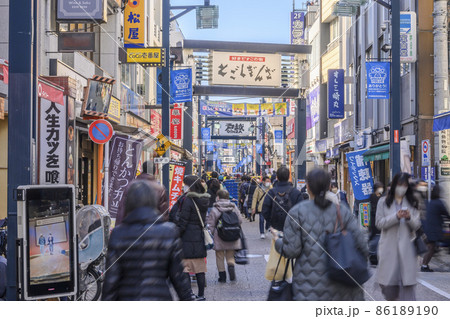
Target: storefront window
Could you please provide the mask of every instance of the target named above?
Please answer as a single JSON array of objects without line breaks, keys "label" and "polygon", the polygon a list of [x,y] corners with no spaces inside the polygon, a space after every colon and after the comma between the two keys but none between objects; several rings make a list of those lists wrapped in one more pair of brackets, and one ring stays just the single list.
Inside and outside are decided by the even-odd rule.
[{"label": "storefront window", "polygon": [[131,65],[129,64],[122,64],[121,71],[121,81],[129,87],[131,87]]}]

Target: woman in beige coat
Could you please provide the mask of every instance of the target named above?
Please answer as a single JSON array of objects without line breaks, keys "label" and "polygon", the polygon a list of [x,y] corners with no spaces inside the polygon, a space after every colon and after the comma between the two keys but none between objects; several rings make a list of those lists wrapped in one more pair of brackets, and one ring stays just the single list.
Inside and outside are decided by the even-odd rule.
[{"label": "woman in beige coat", "polygon": [[219,190],[217,193],[217,199],[210,213],[207,218],[208,227],[214,237],[214,249],[216,253],[216,263],[219,274],[219,282],[224,283],[226,282],[226,273],[224,263],[224,259],[226,259],[230,281],[236,281],[235,268],[235,259],[234,257],[235,251],[242,248],[240,239],[230,242],[223,241],[219,236],[216,226],[222,213],[232,212],[238,216],[240,226],[242,223],[242,218],[239,210],[234,203],[229,200],[229,193],[225,190]]},{"label": "woman in beige coat", "polygon": [[378,259],[377,281],[380,285],[384,296],[386,300],[404,300],[411,301],[415,300],[415,286],[417,282],[417,256],[414,244],[415,233],[421,225],[419,213],[416,207],[417,204],[414,198],[412,189],[409,184],[409,175],[405,173],[395,175],[392,183],[391,188],[387,196],[380,199],[377,206],[376,219],[376,227],[381,230],[381,235],[378,248]]},{"label": "woman in beige coat", "polygon": [[271,185],[270,177],[267,176],[263,178],[262,183],[258,185],[254,193],[252,201],[251,212],[253,219],[255,214],[259,214],[259,222],[260,238],[265,240],[265,231],[269,229],[269,226],[266,221],[266,227],[264,227],[264,216],[261,214],[263,205],[264,199],[270,189],[272,188]]}]

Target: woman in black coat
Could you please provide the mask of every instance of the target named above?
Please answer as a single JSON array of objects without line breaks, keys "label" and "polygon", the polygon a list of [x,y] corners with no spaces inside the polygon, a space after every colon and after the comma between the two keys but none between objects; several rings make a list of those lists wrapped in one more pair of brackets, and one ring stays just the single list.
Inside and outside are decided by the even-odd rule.
[{"label": "woman in black coat", "polygon": [[189,281],[183,273],[182,254],[182,244],[176,226],[171,223],[165,223],[157,213],[156,208],[157,204],[156,193],[149,183],[144,180],[136,180],[130,184],[125,200],[125,212],[123,222],[113,230],[110,238],[106,260],[106,270],[102,296],[102,300],[115,301],[135,301],[142,300],[163,301],[172,300],[168,282],[170,280],[180,300],[193,300],[193,296]]},{"label": "woman in black coat", "polygon": [[424,229],[427,239],[428,252],[426,254],[423,258],[421,270],[423,272],[432,272],[433,270],[428,265],[435,252],[437,242],[441,241],[443,233],[442,229],[443,223],[443,216],[450,218],[449,214],[446,208],[444,203],[440,197],[440,189],[438,184],[433,189],[431,195],[431,201],[427,203],[427,208],[426,219],[424,223]]},{"label": "woman in black coat", "polygon": [[183,202],[179,214],[177,224],[180,232],[183,248],[183,261],[185,268],[184,270],[186,278],[190,278],[189,273],[195,273],[196,275],[198,290],[197,300],[205,300],[204,291],[206,281],[205,276],[206,270],[206,263],[204,259],[207,255],[204,239],[202,224],[199,217],[199,213],[204,225],[206,220],[206,215],[210,201],[210,194],[205,193],[205,190],[201,183],[201,181],[196,175],[189,175],[184,178],[184,183],[189,189]]},{"label": "woman in black coat", "polygon": [[[248,192],[248,209],[250,209],[252,204],[254,194],[258,186],[259,182],[259,179],[257,182],[256,178],[252,177]],[[247,214],[249,215],[248,218],[250,222],[253,221],[255,221],[255,215]]]}]

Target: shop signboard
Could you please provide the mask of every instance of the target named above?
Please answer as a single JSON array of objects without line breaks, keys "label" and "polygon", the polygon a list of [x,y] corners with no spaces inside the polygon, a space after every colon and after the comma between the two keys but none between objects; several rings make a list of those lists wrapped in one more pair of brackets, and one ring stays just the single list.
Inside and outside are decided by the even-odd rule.
[{"label": "shop signboard", "polygon": [[200,100],[200,111],[201,115],[214,116],[232,116],[232,105],[229,103],[222,102],[218,101],[212,101]]},{"label": "shop signboard", "polygon": [[124,48],[144,48],[146,36],[145,31],[145,0],[129,0],[126,5],[123,16],[124,16]]},{"label": "shop signboard", "polygon": [[327,140],[325,139],[321,140],[316,141],[316,152],[319,153],[326,153],[327,145]]},{"label": "shop signboard", "polygon": [[191,102],[193,93],[192,88],[192,69],[188,69],[172,70],[170,75],[171,83],[170,87],[171,93],[171,103]]},{"label": "shop signboard", "polygon": [[287,124],[286,134],[288,139],[292,139],[295,138],[295,118],[292,118]]},{"label": "shop signboard", "polygon": [[109,198],[108,205],[108,211],[112,218],[116,218],[118,212],[123,210],[126,189],[130,182],[135,178],[140,157],[143,145],[142,141],[133,139],[123,135],[119,135],[115,134],[110,141],[109,162],[109,175],[108,194]]},{"label": "shop signboard", "polygon": [[151,110],[151,121],[150,134],[155,137],[161,133],[162,125],[162,117],[160,113],[156,110]]},{"label": "shop signboard", "polygon": [[328,72],[328,119],[342,119],[345,117],[344,104],[345,103],[344,96],[344,69],[329,69]]},{"label": "shop signboard", "polygon": [[201,115],[211,116],[230,117],[244,117],[267,116],[289,116],[289,110],[287,102],[254,104],[248,103],[229,103],[217,101],[201,100],[200,103],[201,108],[200,111]]},{"label": "shop signboard", "polygon": [[111,99],[108,112],[108,117],[107,115],[108,120],[112,121],[116,123],[120,124],[120,114],[121,108],[120,110],[121,105],[120,100],[116,99],[115,97],[111,97]]},{"label": "shop signboard", "polygon": [[406,12],[400,12],[400,57],[401,63],[415,63],[417,60],[417,34],[416,29],[417,19],[416,13],[412,11]]},{"label": "shop signboard", "polygon": [[283,131],[281,130],[275,130],[274,133],[275,144],[282,144],[283,142]]},{"label": "shop signboard", "polygon": [[174,108],[170,110],[170,136],[171,140],[181,140],[182,136],[182,127],[183,109],[183,105],[181,104],[176,104],[178,103],[174,104]]},{"label": "shop signboard", "polygon": [[59,104],[41,97],[40,101],[39,116],[40,121],[39,126],[39,184],[43,185],[56,184],[66,184],[66,123],[67,117],[65,104]]},{"label": "shop signboard", "polygon": [[369,202],[359,203],[359,213],[361,225],[364,227],[369,227],[370,223],[370,204]]},{"label": "shop signboard", "polygon": [[241,121],[221,121],[220,123],[219,134],[221,136],[237,136],[239,135],[246,136],[250,135],[250,129],[252,125],[252,123],[251,122]]},{"label": "shop signboard", "polygon": [[201,131],[202,140],[205,141],[210,141],[211,139],[211,128],[202,128]]},{"label": "shop signboard", "polygon": [[97,22],[106,22],[107,18],[107,0],[57,0],[57,20],[61,22],[65,22],[74,21],[81,22],[85,21],[92,22],[93,19]]},{"label": "shop signboard", "polygon": [[[426,182],[428,182],[428,175],[429,167],[427,166],[422,166],[421,169],[421,179],[425,181]],[[430,171],[431,175],[431,180],[434,181],[435,181],[435,167],[432,167]]]},{"label": "shop signboard", "polygon": [[214,152],[214,143],[210,141],[208,141],[206,145],[206,151],[209,152]]},{"label": "shop signboard", "polygon": [[138,63],[145,67],[165,67],[165,49],[160,47],[140,47],[138,48],[127,48],[126,52],[127,56],[126,63]]},{"label": "shop signboard", "polygon": [[245,116],[246,112],[246,110],[245,103],[241,103],[237,104],[232,104],[232,115],[235,116]]},{"label": "shop signboard", "polygon": [[171,209],[183,192],[183,182],[185,171],[185,167],[186,163],[182,162],[175,162],[173,161],[169,163],[170,167],[170,180],[169,205],[169,209]]},{"label": "shop signboard", "polygon": [[341,122],[334,124],[334,144],[336,145],[341,143],[342,141],[341,126]]},{"label": "shop signboard", "polygon": [[367,99],[389,99],[390,95],[390,62],[366,62],[367,82]]},{"label": "shop signboard", "polygon": [[233,85],[279,87],[281,86],[281,55],[277,54],[263,54],[249,53],[227,52],[222,52],[214,51],[212,54],[212,85]]},{"label": "shop signboard", "polygon": [[373,192],[373,181],[371,168],[370,163],[364,161],[363,154],[368,150],[362,150],[358,151],[352,152],[346,154],[348,163],[349,171],[350,176],[353,190],[356,200],[367,200]]},{"label": "shop signboard", "polygon": [[291,12],[291,44],[297,45],[301,45],[305,44],[305,12]]}]

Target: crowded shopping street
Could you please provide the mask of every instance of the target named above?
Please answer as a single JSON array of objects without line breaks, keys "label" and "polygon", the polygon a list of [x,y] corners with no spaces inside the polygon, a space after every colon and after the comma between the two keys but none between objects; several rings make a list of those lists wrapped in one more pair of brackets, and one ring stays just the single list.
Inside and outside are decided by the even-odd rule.
[{"label": "crowded shopping street", "polygon": [[[64,313],[70,319],[83,313],[116,319],[155,312],[170,317],[207,315],[212,317],[247,316],[269,317],[293,313],[308,317],[371,317],[445,318],[450,308],[450,109],[449,104],[450,0],[0,0],[0,302],[1,318],[19,314],[40,319],[51,313]],[[145,301],[129,307],[121,307],[119,301]],[[282,309],[267,301],[289,301]]]}]

